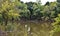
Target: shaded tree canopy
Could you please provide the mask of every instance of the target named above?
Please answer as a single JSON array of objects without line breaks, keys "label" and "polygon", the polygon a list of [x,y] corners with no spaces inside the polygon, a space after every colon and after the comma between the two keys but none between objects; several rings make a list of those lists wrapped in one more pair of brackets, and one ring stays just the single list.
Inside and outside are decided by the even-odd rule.
[{"label": "shaded tree canopy", "polygon": [[[0,21],[2,21],[6,23],[7,25],[7,21],[11,21],[22,20],[20,19],[25,20],[44,20],[42,19],[46,20],[50,20],[58,16],[57,15],[58,13],[56,7],[57,9],[56,5],[56,2],[46,2],[46,4],[45,5],[41,5],[41,3],[33,2],[29,2],[25,3],[19,0],[11,0],[13,1],[9,0],[4,0],[0,2],[1,6],[0,4],[0,14],[1,18],[0,16],[1,20]],[[40,1],[39,0],[39,2],[40,2]],[[7,19],[9,20],[6,20]]]}]

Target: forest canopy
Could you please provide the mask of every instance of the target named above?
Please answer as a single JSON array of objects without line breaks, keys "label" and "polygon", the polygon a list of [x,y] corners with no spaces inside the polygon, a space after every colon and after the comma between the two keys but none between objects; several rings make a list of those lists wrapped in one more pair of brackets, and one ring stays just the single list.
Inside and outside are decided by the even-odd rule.
[{"label": "forest canopy", "polygon": [[[0,21],[1,23],[5,22],[6,25],[8,21],[13,21],[11,22],[15,21],[26,20],[38,20],[45,21],[43,20],[48,21],[46,20],[54,21],[54,17],[55,19],[59,13],[59,8],[57,8],[57,4],[56,6],[57,2],[46,2],[46,4],[45,5],[41,5],[40,1],[37,2],[39,3],[35,2],[27,2],[25,3],[19,0],[0,0],[0,5],[1,3],[0,8]],[[58,11],[57,12],[57,10],[58,10]]]}]

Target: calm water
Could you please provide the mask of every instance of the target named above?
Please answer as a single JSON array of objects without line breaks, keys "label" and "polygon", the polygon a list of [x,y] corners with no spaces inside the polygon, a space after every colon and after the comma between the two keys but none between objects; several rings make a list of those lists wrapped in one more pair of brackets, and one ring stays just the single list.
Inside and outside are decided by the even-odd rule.
[{"label": "calm water", "polygon": [[2,31],[6,31],[7,36],[50,36],[50,33],[49,32],[52,28],[51,24],[48,22],[35,22],[37,21],[33,22],[29,22],[31,21],[25,22],[21,21],[23,22],[17,23],[16,22],[12,24],[13,23],[9,23],[7,26],[1,25],[0,24],[0,28]]}]

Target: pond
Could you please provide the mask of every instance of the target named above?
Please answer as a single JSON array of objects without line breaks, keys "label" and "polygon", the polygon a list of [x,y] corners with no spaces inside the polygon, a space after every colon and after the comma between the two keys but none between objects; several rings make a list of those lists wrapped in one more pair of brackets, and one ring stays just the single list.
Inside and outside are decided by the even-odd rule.
[{"label": "pond", "polygon": [[7,36],[50,36],[50,35],[49,31],[53,28],[52,27],[50,22],[38,22],[34,21],[30,22],[31,21],[26,21],[24,22],[22,21],[17,24],[16,22],[12,23],[14,24],[10,23],[6,26],[2,25],[0,25],[0,29],[3,31],[6,31],[7,32]]}]

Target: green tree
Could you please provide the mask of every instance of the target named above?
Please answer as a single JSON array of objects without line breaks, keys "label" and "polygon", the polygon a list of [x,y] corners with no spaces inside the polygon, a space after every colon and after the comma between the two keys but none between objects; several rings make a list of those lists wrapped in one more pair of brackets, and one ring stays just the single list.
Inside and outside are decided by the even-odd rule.
[{"label": "green tree", "polygon": [[[25,4],[27,4],[27,7],[29,9],[30,12],[30,19],[37,19],[38,17],[39,19],[42,17],[41,9],[42,9],[41,7],[40,4],[37,3],[31,2]],[[41,9],[40,8],[41,8]]]},{"label": "green tree", "polygon": [[58,17],[55,18],[55,22],[53,24],[52,22],[53,30],[51,32],[51,36],[53,36],[55,32],[56,34],[58,32],[59,34],[60,30],[60,15],[59,13]]},{"label": "green tree", "polygon": [[47,2],[44,7],[43,11],[42,11],[44,19],[50,20],[56,17],[57,17],[56,7],[56,5],[57,7],[56,2],[51,2],[48,4],[47,5],[48,2]]},{"label": "green tree", "polygon": [[8,0],[4,0],[6,1],[3,1],[1,6],[0,9],[1,9],[0,12],[2,16],[3,20],[3,23],[4,21],[6,26],[7,24],[9,19],[13,18],[11,17],[15,18],[19,16],[19,15],[18,11],[20,11],[15,8],[16,7],[16,3],[19,1],[15,2],[11,2]]}]

